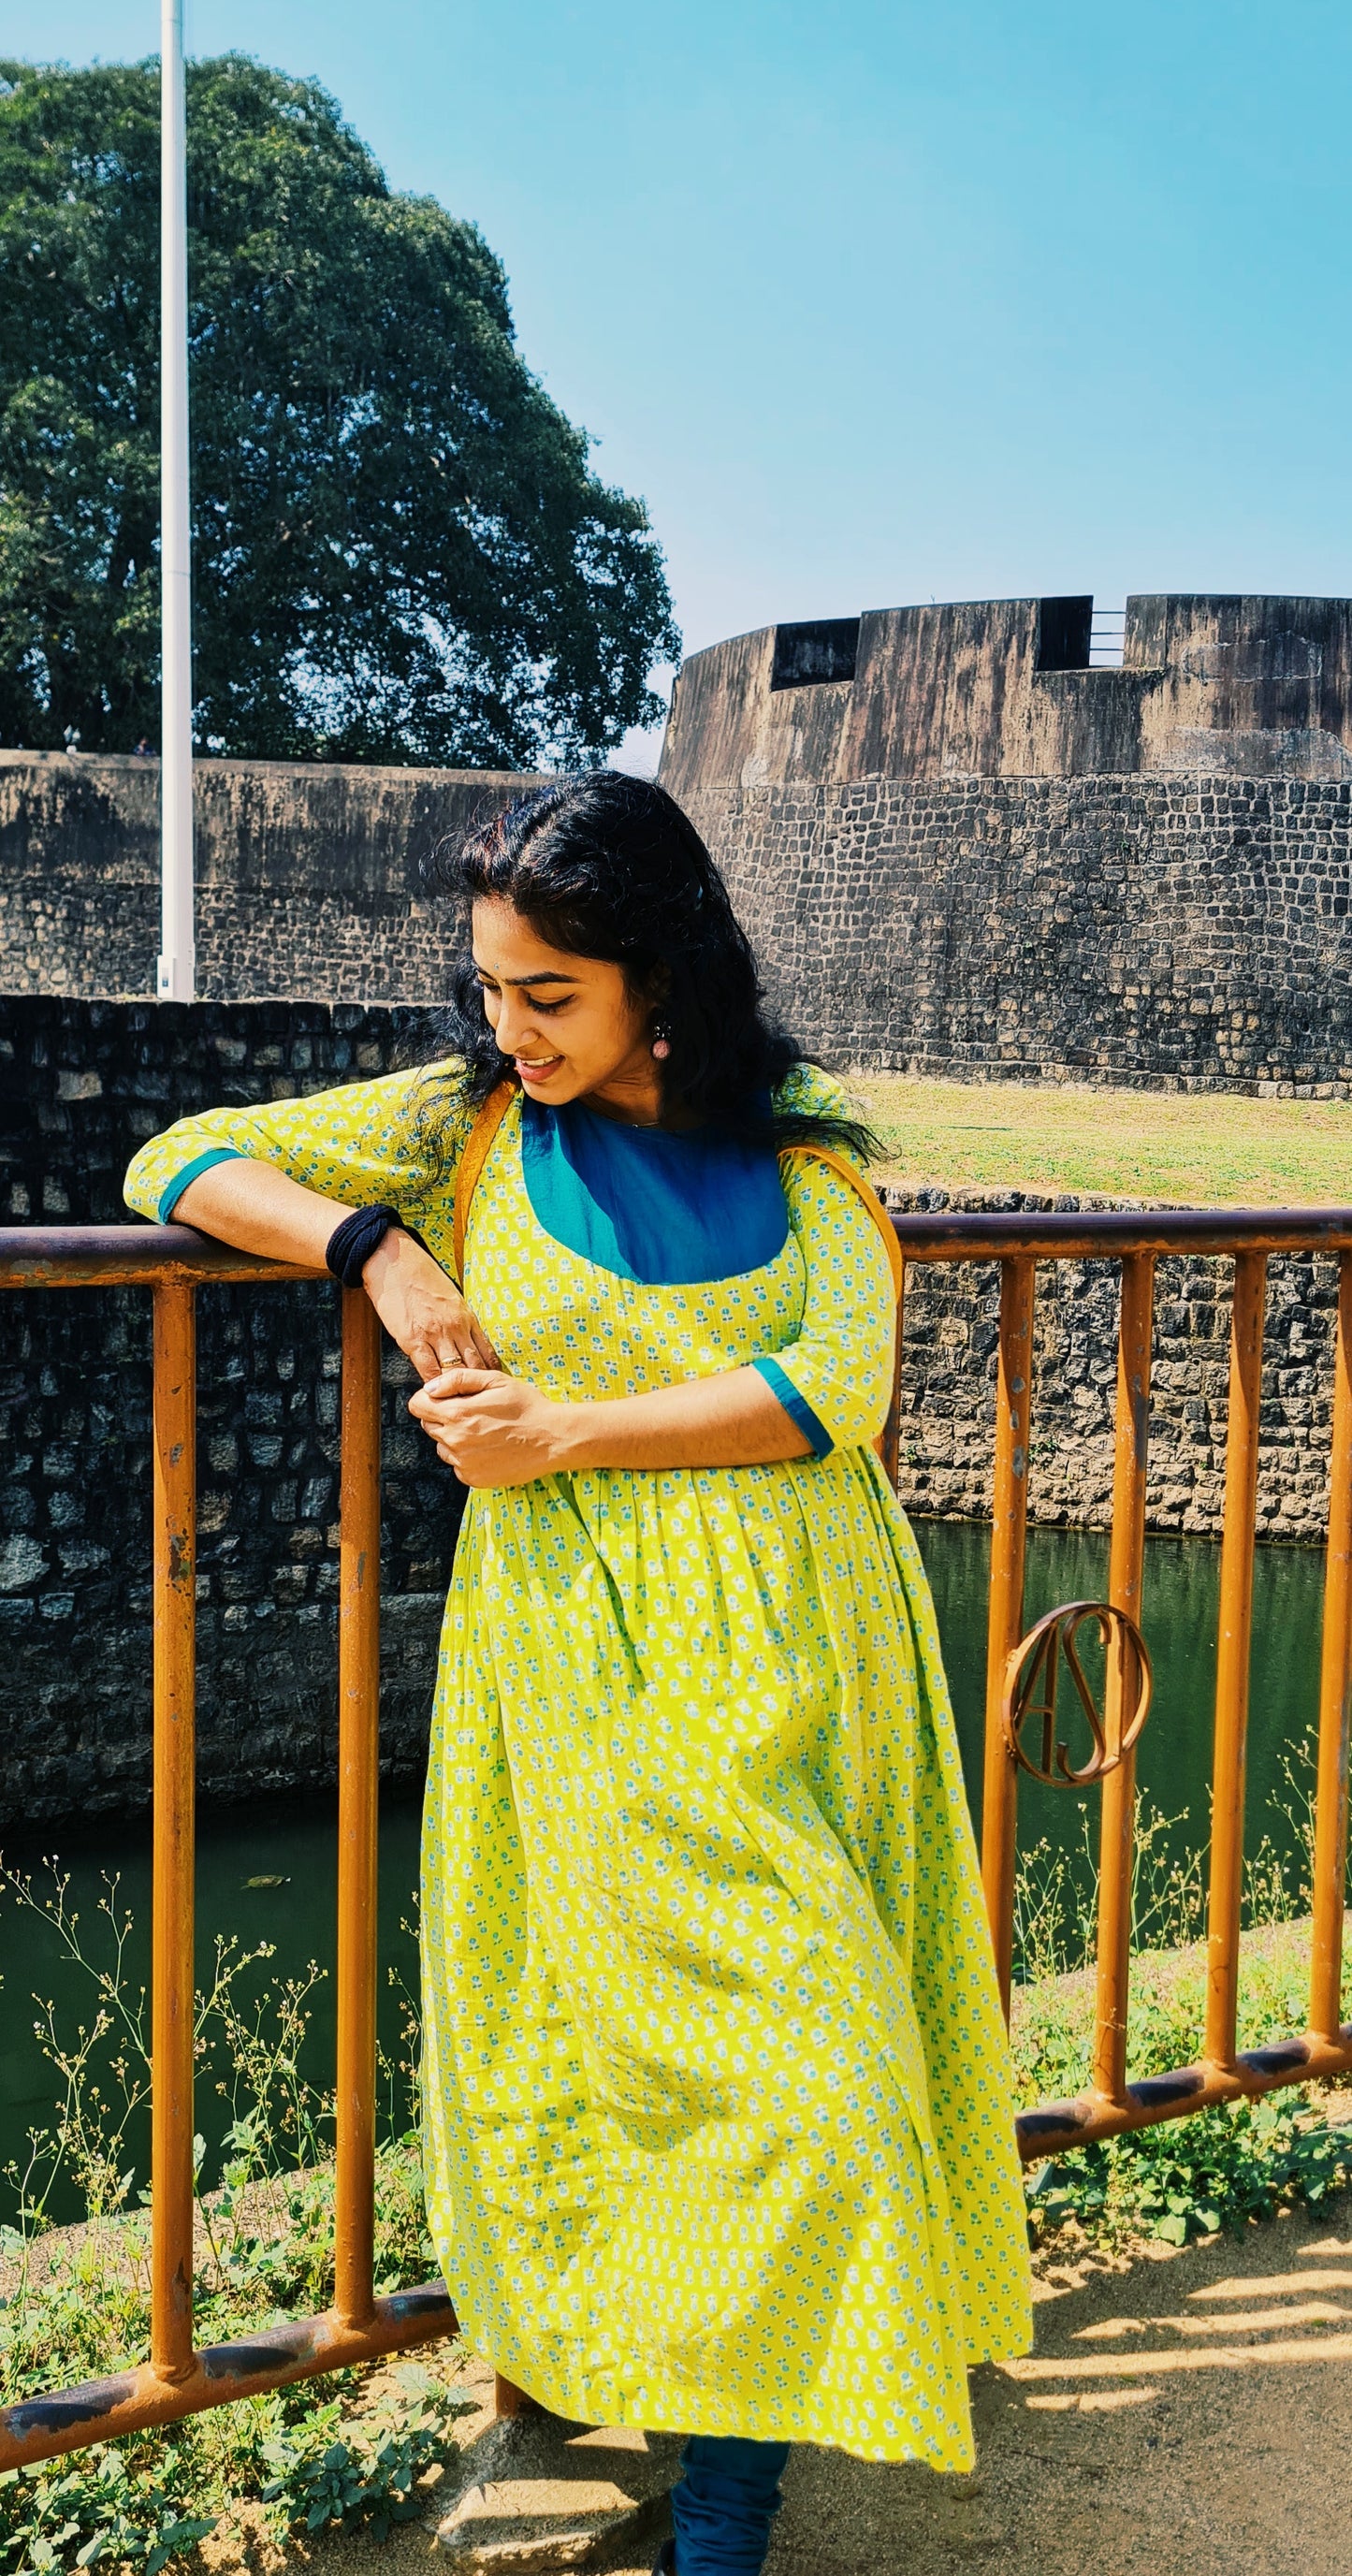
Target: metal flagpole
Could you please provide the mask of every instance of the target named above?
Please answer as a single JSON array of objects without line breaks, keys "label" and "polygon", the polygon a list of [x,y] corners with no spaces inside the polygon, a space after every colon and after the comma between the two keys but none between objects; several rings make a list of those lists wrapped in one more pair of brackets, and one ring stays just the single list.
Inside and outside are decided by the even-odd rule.
[{"label": "metal flagpole", "polygon": [[158,998],[186,1001],[194,997],[193,801],[186,199],[186,140],[182,0],[161,0],[162,139],[161,156],[161,543],[162,633],[161,817],[162,929],[157,985]]}]

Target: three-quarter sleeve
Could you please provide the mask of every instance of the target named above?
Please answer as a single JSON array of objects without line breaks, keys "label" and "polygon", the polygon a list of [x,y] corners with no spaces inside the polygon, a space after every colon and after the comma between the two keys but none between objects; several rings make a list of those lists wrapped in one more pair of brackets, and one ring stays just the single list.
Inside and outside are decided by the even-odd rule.
[{"label": "three-quarter sleeve", "polygon": [[124,1196],[136,1213],[166,1223],[190,1181],[221,1160],[239,1157],[270,1163],[304,1186],[349,1206],[385,1201],[417,1221],[439,1256],[450,1248],[454,1175],[473,1117],[457,1086],[458,1067],[454,1063],[359,1081],[329,1091],[257,1106],[215,1109],[179,1121],[140,1149],[125,1175]]},{"label": "three-quarter sleeve", "polygon": [[882,1430],[890,1403],[896,1307],[892,1270],[880,1231],[856,1189],[845,1177],[820,1160],[805,1154],[792,1156],[782,1168],[791,1228],[802,1249],[806,1271],[805,1297],[798,1338],[753,1363],[818,1455],[872,1441]]}]

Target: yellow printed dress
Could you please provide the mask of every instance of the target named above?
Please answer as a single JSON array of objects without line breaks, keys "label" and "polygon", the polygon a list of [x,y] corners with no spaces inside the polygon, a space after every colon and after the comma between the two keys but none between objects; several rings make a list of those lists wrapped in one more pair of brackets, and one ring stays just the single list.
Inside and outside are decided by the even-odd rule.
[{"label": "yellow printed dress", "polygon": [[[812,1444],[811,1456],[763,1466],[554,1474],[469,1498],[441,1641],[425,1813],[422,1904],[426,2172],[431,2228],[464,2331],[503,2372],[553,2410],[583,2421],[837,2444],[866,2457],[971,2465],[966,2363],[1025,2350],[1030,2339],[1026,2239],[1003,2030],[932,1604],[912,1535],[871,1450],[888,1398],[893,1303],[885,1249],[855,1189],[824,1163],[760,1153],[704,1130],[679,1136],[517,1100],[499,1129],[472,1202],[465,1290],[508,1369],[560,1399],[600,1399],[756,1365]],[[259,1156],[348,1204],[392,1199],[450,1266],[453,1174],[470,1125],[450,1069],[435,1116],[425,1076],[400,1075],[269,1108],[189,1119],[137,1155],[127,1196],[144,1215],[167,1215],[191,1174],[231,1152]],[[827,1078],[801,1067],[781,1099],[839,1106]]]}]

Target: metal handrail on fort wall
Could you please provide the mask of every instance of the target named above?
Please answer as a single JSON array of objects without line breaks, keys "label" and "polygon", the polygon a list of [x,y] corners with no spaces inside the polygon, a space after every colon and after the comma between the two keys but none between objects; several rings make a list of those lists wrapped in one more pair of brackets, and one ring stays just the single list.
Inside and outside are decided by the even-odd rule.
[{"label": "metal handrail on fort wall", "polygon": [[[904,1215],[892,1219],[907,1265],[998,1260],[1001,1269],[981,1849],[986,1899],[1006,2011],[1012,1974],[1018,1769],[1102,1791],[1095,2031],[1090,2090],[1019,2115],[1025,2161],[1297,2081],[1352,2071],[1352,2026],[1340,2023],[1352,1681],[1352,1208],[1282,1212]],[[373,2277],[374,2216],[380,1504],[380,1327],[363,1292],[342,1292],[335,2293],[328,2312],[205,2349],[193,2339],[193,2029],[196,1412],[194,1290],[200,1285],[310,1280],[327,1274],[233,1252],[181,1226],[0,1229],[0,1288],[148,1287],[153,1297],[154,1739],[152,2021],[151,2335],[149,2361],[116,2376],[0,2409],[0,2472],[454,2332],[454,2309],[441,2282],[377,2297]],[[1200,2061],[1166,2075],[1127,2080],[1135,1741],[1148,1699],[1148,1653],[1140,1631],[1155,1260],[1180,1251],[1234,1259],[1215,1729],[1205,2028]],[[1339,1276],[1318,1754],[1309,2029],[1242,2053],[1236,2046],[1245,1769],[1263,1328],[1268,1256],[1313,1250],[1338,1258]],[[1053,1613],[1025,1638],[1023,1605],[1036,1263],[1088,1258],[1117,1260],[1122,1272],[1108,1600]],[[1055,1667],[1064,1653],[1095,1738],[1090,1761],[1074,1769],[1056,1740]],[[1104,1707],[1097,1711],[1075,1655],[1074,1630],[1095,1618],[1106,1643]],[[897,1482],[899,1407],[896,1391],[882,1453]],[[1041,1761],[1023,1749],[1028,1717],[1042,1717]],[[896,1389],[903,1355],[904,1290],[898,1313]],[[510,2411],[518,2393],[499,2380],[499,2406]]]}]

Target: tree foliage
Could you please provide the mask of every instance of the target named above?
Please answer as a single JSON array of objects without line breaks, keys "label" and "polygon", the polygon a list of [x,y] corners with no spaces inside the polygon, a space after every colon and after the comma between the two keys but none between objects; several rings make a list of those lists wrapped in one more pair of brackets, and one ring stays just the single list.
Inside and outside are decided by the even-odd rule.
[{"label": "tree foliage", "polygon": [[[503,270],[476,228],[429,199],[396,194],[324,89],[231,55],[189,65],[187,83],[196,730],[199,748],[240,756],[438,762],[510,767],[589,758],[659,711],[647,675],[679,649],[661,559],[642,503],[604,484],[589,467],[588,441],[547,396],[516,348]],[[57,748],[72,728],[84,749],[124,750],[158,733],[159,101],[156,64],[69,70],[0,62],[0,741]]]}]

